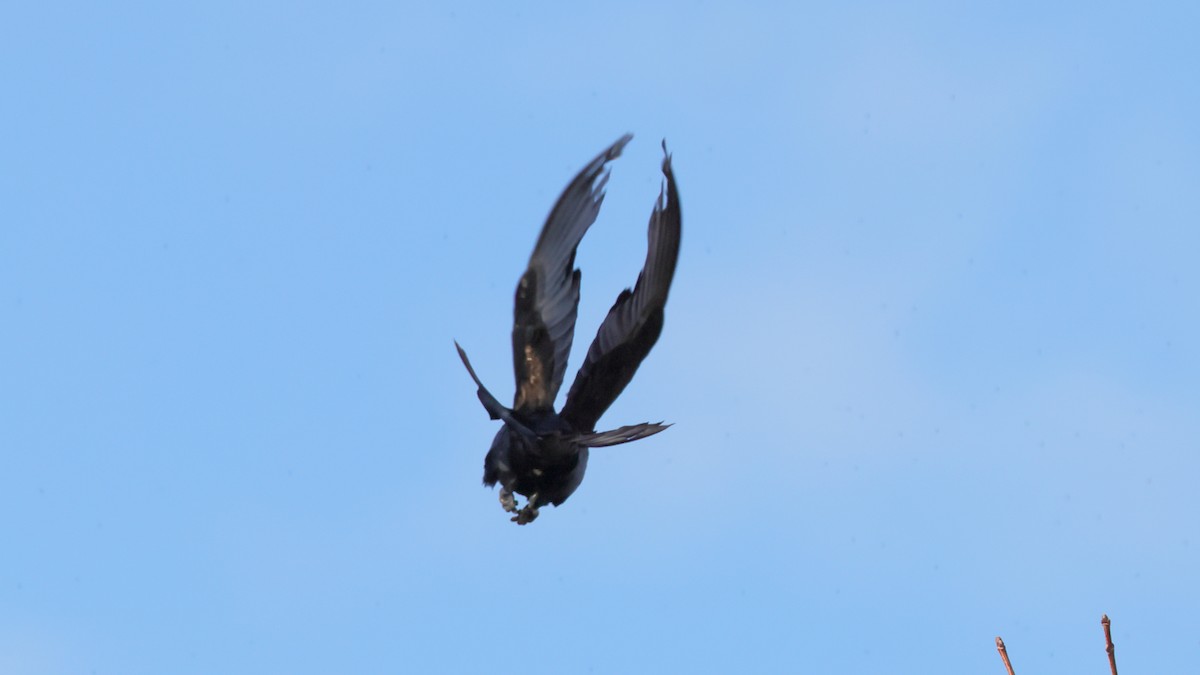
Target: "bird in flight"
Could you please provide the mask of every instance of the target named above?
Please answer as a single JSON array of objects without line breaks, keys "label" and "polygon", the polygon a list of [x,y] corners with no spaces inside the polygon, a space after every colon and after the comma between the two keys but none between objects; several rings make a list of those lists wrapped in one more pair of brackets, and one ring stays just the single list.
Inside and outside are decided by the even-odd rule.
[{"label": "bird in flight", "polygon": [[[649,220],[647,256],[634,288],[622,291],[598,330],[559,413],[553,407],[562,383],[572,342],[580,293],[581,271],[573,266],[578,245],[599,213],[608,176],[607,164],[618,157],[633,136],[626,134],[597,156],[570,182],[550,212],[516,289],[512,338],[516,389],[512,408],[504,407],[481,383],[461,346],[455,343],[460,358],[478,388],[477,395],[491,419],[504,421],[485,458],[483,481],[486,486],[501,485],[499,500],[505,511],[515,514],[511,520],[521,525],[534,521],[544,504],[562,505],[581,483],[587,465],[589,448],[610,446],[645,438],[667,429],[664,423],[639,423],[596,433],[596,423],[625,388],[661,334],[665,305],[676,266],[681,236],[681,218],[676,186],[665,142],[662,166],[665,182]],[[526,504],[519,509],[514,495],[526,496]]]}]

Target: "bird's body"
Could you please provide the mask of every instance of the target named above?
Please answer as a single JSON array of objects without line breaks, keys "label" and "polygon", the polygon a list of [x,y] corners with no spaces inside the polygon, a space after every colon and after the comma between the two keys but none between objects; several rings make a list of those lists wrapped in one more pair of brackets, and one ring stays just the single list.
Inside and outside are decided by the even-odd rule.
[{"label": "bird's body", "polygon": [[570,441],[573,430],[554,413],[550,411],[540,423],[532,427],[537,439],[532,442],[506,426],[499,430],[485,459],[483,482],[490,486],[500,483],[504,492],[529,496],[538,495],[537,503],[559,505],[569,497],[582,481],[588,458],[588,447]]},{"label": "bird's body", "polygon": [[[554,401],[561,385],[572,341],[582,273],[573,266],[577,246],[598,213],[607,176],[605,165],[618,156],[631,136],[621,138],[580,172],[560,197],[545,224],[515,294],[513,342],[516,391],[512,408],[503,407],[480,382],[461,347],[458,354],[478,387],[478,396],[491,417],[504,421],[485,459],[483,480],[487,486],[501,485],[500,500],[505,510],[518,514],[512,520],[524,525],[538,516],[538,505],[563,503],[581,483],[587,464],[589,448],[620,444],[653,435],[668,426],[646,422],[596,434],[595,424],[628,383],[660,334],[663,323],[663,310],[676,265],[681,233],[679,204],[669,154],[662,167],[666,183],[650,219],[648,255],[635,289],[622,292],[604,320],[560,412],[554,410]],[[529,502],[518,511],[513,494],[525,495]]]}]

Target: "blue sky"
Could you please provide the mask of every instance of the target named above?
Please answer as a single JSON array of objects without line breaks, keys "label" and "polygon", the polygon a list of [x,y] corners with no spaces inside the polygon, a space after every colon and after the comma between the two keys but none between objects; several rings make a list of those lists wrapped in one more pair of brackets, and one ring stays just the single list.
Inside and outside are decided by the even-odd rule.
[{"label": "blue sky", "polygon": [[[1099,615],[1111,615],[1121,670],[1182,673],[1200,659],[1200,492],[1200,270],[1200,87],[1194,3],[845,3],[837,5],[707,3],[69,3],[7,4],[0,12],[0,462],[0,671],[16,673],[646,672],[1001,673],[993,637],[1005,637],[1018,672],[1095,672],[1105,666]],[[511,296],[545,215],[570,176],[625,131],[637,136],[614,166],[604,211],[578,252],[584,283],[573,365],[618,292],[637,278],[664,136],[673,150],[684,215],[683,249],[661,341],[602,425],[668,420],[676,426],[651,440],[594,452],[581,490],[526,529],[513,526],[478,480],[493,431],[452,348],[458,338],[493,392],[509,397]]]}]

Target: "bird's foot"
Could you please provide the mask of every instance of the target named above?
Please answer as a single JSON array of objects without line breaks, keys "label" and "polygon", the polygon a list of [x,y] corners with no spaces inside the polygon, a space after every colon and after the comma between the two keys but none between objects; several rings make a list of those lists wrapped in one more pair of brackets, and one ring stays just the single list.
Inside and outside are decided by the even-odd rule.
[{"label": "bird's foot", "polygon": [[517,515],[511,518],[511,521],[515,522],[519,525],[524,525],[532,522],[539,516],[539,510],[529,505],[520,510]]},{"label": "bird's foot", "polygon": [[517,513],[518,510],[515,504],[515,499],[512,492],[508,488],[502,487],[499,494],[499,500],[503,509],[507,512],[513,513]]},{"label": "bird's foot", "polygon": [[539,511],[536,507],[539,496],[537,492],[529,497],[528,502],[511,520],[519,525],[524,525],[532,522],[539,516]]}]

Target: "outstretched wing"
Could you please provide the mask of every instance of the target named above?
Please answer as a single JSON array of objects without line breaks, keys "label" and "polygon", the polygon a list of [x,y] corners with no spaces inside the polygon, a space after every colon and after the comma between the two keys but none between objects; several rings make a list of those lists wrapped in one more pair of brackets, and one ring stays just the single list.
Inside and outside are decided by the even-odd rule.
[{"label": "outstretched wing", "polygon": [[624,289],[603,321],[571,388],[561,415],[574,429],[591,432],[599,419],[626,386],[659,337],[663,323],[664,308],[676,266],[681,236],[681,219],[677,191],[668,153],[661,164],[666,181],[649,221],[647,258],[633,290]]},{"label": "outstretched wing", "polygon": [[579,296],[580,271],[573,267],[577,246],[598,215],[608,176],[605,165],[618,156],[631,138],[627,133],[586,166],[565,189],[547,219],[529,261],[528,268],[520,279],[515,293],[514,322],[512,336],[516,385],[514,409],[524,412],[552,408],[563,379],[572,342]]}]

